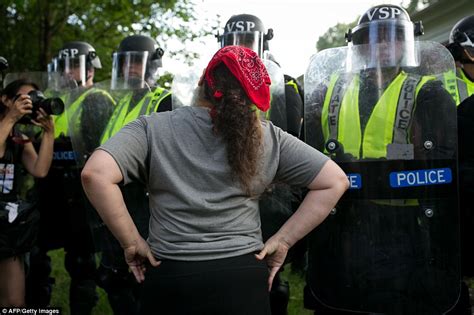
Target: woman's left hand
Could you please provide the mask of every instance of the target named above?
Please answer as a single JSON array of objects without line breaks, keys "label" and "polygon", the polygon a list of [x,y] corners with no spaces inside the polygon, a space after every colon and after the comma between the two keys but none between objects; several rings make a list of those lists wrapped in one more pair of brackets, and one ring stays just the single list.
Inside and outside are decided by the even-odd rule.
[{"label": "woman's left hand", "polygon": [[34,125],[41,127],[44,131],[46,133],[54,133],[54,125],[53,121],[52,116],[48,115],[42,108],[39,108],[38,113],[36,119],[32,120],[31,120]]},{"label": "woman's left hand", "polygon": [[124,247],[124,251],[125,259],[136,279],[139,284],[145,280],[144,274],[146,270],[145,264],[147,260],[154,267],[159,266],[161,262],[156,260],[153,255],[149,246],[145,240],[140,237],[137,241],[133,242],[130,246]]},{"label": "woman's left hand", "polygon": [[284,263],[290,246],[286,243],[280,238],[275,235],[269,239],[265,242],[264,247],[259,254],[255,255],[258,260],[262,260],[266,258],[266,262],[269,269],[270,273],[268,280],[268,290],[270,291],[272,286],[273,280],[276,274],[281,267]]}]

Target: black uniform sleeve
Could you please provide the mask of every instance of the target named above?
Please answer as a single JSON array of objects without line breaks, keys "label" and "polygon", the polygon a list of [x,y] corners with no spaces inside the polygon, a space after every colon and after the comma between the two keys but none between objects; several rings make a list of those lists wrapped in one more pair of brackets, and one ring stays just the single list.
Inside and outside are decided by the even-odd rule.
[{"label": "black uniform sleeve", "polygon": [[459,161],[462,162],[463,160],[467,161],[471,161],[470,165],[471,163],[474,167],[474,139],[472,135],[474,135],[474,95],[466,99],[459,105],[457,109],[458,127],[458,138],[459,148],[458,152],[459,156]]},{"label": "black uniform sleeve", "polygon": [[[453,99],[447,91],[443,87],[441,81],[433,80],[426,83],[420,90],[417,97],[413,124],[412,129],[412,143],[414,143],[415,159],[450,159],[455,157],[456,149],[457,145],[456,140],[456,107]],[[430,140],[433,144],[433,149],[427,150],[424,144]]]},{"label": "black uniform sleeve", "polygon": [[172,96],[173,95],[169,94],[163,98],[160,103],[158,107],[157,112],[171,111],[172,109]]},{"label": "black uniform sleeve", "polygon": [[302,91],[297,84],[295,79],[285,74],[285,91],[287,123],[287,132],[295,136],[295,137],[299,137],[301,132],[301,126],[303,115],[303,102]]},{"label": "black uniform sleeve", "polygon": [[307,108],[311,108],[312,112],[305,113],[305,118],[307,119],[304,123],[302,133],[304,133],[304,141],[313,147],[322,152],[324,152],[324,148],[325,142],[321,123],[323,119],[327,119],[327,117],[322,117],[322,109],[324,102],[325,96],[327,91],[327,87],[323,85],[316,89],[314,93],[310,98],[314,104],[308,104]]},{"label": "black uniform sleeve", "polygon": [[457,108],[458,118],[458,136],[459,176],[460,217],[461,245],[462,271],[464,275],[474,275],[474,254],[472,250],[474,238],[474,206],[472,202],[472,197],[474,194],[474,113],[474,94],[461,103]]},{"label": "black uniform sleeve", "polygon": [[296,137],[299,137],[301,129],[302,112],[303,108],[303,104],[302,100],[300,96],[293,86],[286,84],[285,87],[286,106],[287,116],[287,132],[291,134]]}]

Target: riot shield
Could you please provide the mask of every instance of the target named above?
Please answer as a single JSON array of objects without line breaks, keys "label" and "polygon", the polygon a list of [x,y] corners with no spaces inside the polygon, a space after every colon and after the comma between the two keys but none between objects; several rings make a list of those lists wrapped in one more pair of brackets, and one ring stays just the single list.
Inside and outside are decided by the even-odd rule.
[{"label": "riot shield", "polygon": [[198,83],[201,76],[205,67],[195,66],[193,67],[186,67],[182,69],[174,75],[173,80],[171,85],[172,101],[172,105],[173,109],[178,108],[184,106],[196,106],[197,91]]},{"label": "riot shield", "polygon": [[[150,93],[148,86],[144,81],[140,82],[135,80],[133,85],[130,80],[124,82],[116,81],[105,81],[95,84],[92,92],[87,96],[92,98],[92,102],[83,104],[82,114],[80,116],[80,126],[70,117],[70,134],[78,166],[82,167],[94,149],[115,135],[120,129],[133,120],[144,114],[148,113]],[[84,202],[87,213],[87,219],[95,249],[101,253],[101,268],[99,274],[99,281],[102,288],[110,284],[103,277],[112,270],[123,272],[120,277],[128,277],[128,267],[123,258],[123,251],[119,244],[84,196]],[[131,183],[125,186],[120,186],[127,208],[141,235],[146,238],[148,234],[148,223],[149,217],[148,198],[146,190],[142,183]],[[110,98],[113,99],[114,105],[111,109]]]},{"label": "riot shield", "polygon": [[444,314],[456,303],[460,288],[459,245],[459,224],[457,190],[457,169],[456,106],[435,76],[454,70],[454,61],[445,47],[433,42],[419,42],[413,45],[418,59],[415,67],[404,68],[395,66],[383,67],[383,60],[374,66],[369,61],[376,50],[378,58],[383,58],[383,46],[369,45],[352,46],[325,50],[313,56],[305,75],[305,136],[309,144],[327,154],[343,168],[350,182],[350,188],[324,222],[310,234],[309,259],[305,305],[358,312],[393,314]]},{"label": "riot shield", "polygon": [[[280,229],[280,228],[293,213],[294,206],[298,203],[297,192],[292,189],[289,185],[282,183],[275,183],[265,191],[260,198],[259,204],[262,229],[262,235],[264,242]],[[270,90],[271,96],[271,105],[269,110],[265,113],[261,112],[261,117],[271,121],[275,125],[286,131],[287,129],[287,123],[284,75],[280,67],[274,62],[268,59],[263,59],[264,63],[271,80]]]},{"label": "riot shield", "polygon": [[269,110],[264,114],[266,119],[272,121],[274,125],[275,125],[286,131],[287,129],[287,113],[286,109],[285,86],[284,75],[282,69],[274,62],[270,60],[264,60],[264,63],[271,80],[270,90],[271,94],[271,105]]},{"label": "riot shield", "polygon": [[111,92],[109,80],[95,84],[90,88],[79,87],[70,91],[66,105],[66,112],[68,127],[68,131],[67,136],[70,136],[76,162],[78,167],[81,169],[90,155],[100,144],[101,137],[115,108],[116,101]]}]

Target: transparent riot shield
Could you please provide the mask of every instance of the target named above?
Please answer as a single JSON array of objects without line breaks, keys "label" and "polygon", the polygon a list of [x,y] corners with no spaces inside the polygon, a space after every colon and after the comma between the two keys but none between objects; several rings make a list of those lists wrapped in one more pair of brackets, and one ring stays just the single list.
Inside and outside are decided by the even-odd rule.
[{"label": "transparent riot shield", "polygon": [[[129,80],[125,82],[115,81],[105,81],[95,84],[92,91],[86,96],[80,116],[80,124],[73,118],[75,114],[69,116],[70,133],[73,147],[77,157],[76,161],[81,169],[95,148],[105,143],[126,125],[140,116],[148,113],[150,105],[150,89],[146,83],[136,81],[131,85]],[[123,272],[120,277],[128,277],[128,267],[123,258],[123,251],[115,238],[110,232],[88,201],[84,196],[83,202],[87,211],[87,218],[95,250],[101,253],[99,276],[99,281],[107,281],[110,272]],[[141,235],[146,238],[148,234],[148,228],[149,212],[147,191],[143,184],[137,182],[120,187],[128,210]],[[101,283],[102,288],[111,283]],[[88,104],[88,97],[92,102]],[[74,105],[70,105],[72,111]]]},{"label": "transparent riot shield", "polygon": [[71,91],[67,99],[66,110],[68,129],[67,136],[70,137],[74,151],[75,159],[78,167],[82,167],[90,155],[100,144],[101,137],[115,108],[116,101],[111,92],[110,86],[110,81],[95,83],[93,87],[87,88],[79,87]]},{"label": "transparent riot shield", "polygon": [[307,285],[305,304],[313,307],[360,312],[390,314],[444,314],[456,303],[460,288],[457,180],[456,106],[435,76],[454,70],[454,61],[445,47],[433,42],[412,43],[417,61],[416,66],[405,68],[397,66],[383,67],[383,60],[374,66],[366,56],[384,57],[383,46],[353,46],[325,50],[313,56],[305,75],[305,135],[309,144],[327,154],[343,168],[350,182],[350,188],[324,222],[310,234]]},{"label": "transparent riot shield", "polygon": [[149,114],[151,106],[151,89],[147,83],[143,80],[140,81],[136,80],[132,86],[129,81],[120,82],[122,81],[113,80],[109,93],[114,98],[116,105],[110,118],[109,118],[100,138],[100,144],[104,143],[121,129],[125,125],[142,115]]},{"label": "transparent riot shield", "polygon": [[182,69],[174,75],[173,80],[171,85],[172,101],[172,105],[173,109],[178,108],[184,106],[195,106],[197,97],[198,89],[198,83],[201,76],[205,67],[194,66],[192,67],[186,67]]},{"label": "transparent riot shield", "polygon": [[[264,241],[277,232],[293,213],[293,208],[298,202],[298,191],[292,189],[289,185],[282,183],[273,183],[265,192],[261,197],[259,202],[260,214],[262,229],[262,236]],[[286,131],[287,129],[287,118],[284,75],[282,69],[273,61],[265,59],[264,63],[271,80],[270,90],[271,96],[271,104],[270,109],[266,112],[261,112],[261,117],[271,121],[275,125]],[[294,253],[290,252],[289,257]],[[288,257],[287,261],[291,260]]]},{"label": "transparent riot shield", "polygon": [[270,60],[264,60],[264,63],[271,80],[270,90],[271,94],[271,105],[269,110],[264,114],[266,119],[272,121],[274,125],[275,125],[286,131],[287,129],[287,112],[286,108],[285,87],[284,75],[282,69],[274,62]]}]

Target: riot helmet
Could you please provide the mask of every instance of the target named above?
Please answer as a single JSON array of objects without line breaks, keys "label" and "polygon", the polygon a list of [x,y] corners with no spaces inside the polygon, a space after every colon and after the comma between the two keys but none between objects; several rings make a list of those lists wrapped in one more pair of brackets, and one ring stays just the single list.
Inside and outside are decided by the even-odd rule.
[{"label": "riot helmet", "polygon": [[93,76],[94,67],[100,69],[102,66],[99,58],[94,48],[89,43],[80,41],[73,41],[65,44],[61,49],[57,57],[53,59],[53,70],[64,74],[74,79],[77,83],[79,85],[85,86],[87,81]]},{"label": "riot helmet", "polygon": [[423,34],[423,30],[421,22],[413,23],[410,18],[406,10],[399,6],[388,4],[383,4],[372,7],[362,15],[358,22],[357,26],[349,30],[345,37],[351,46],[365,45],[364,50],[360,53],[365,54],[365,58],[369,58],[367,65],[370,67],[390,67],[399,66],[406,67],[418,65],[418,59],[415,53],[415,37]]},{"label": "riot helmet", "polygon": [[462,19],[455,24],[450,33],[449,40],[449,45],[447,46],[453,55],[454,59],[463,63],[474,63],[474,15],[471,15]]},{"label": "riot helmet", "polygon": [[116,89],[123,88],[127,89],[139,87],[145,83],[154,86],[159,77],[159,68],[162,67],[162,57],[164,52],[153,38],[143,35],[131,35],[122,40],[117,50],[113,55],[112,74],[112,88]]},{"label": "riot helmet", "polygon": [[223,35],[217,35],[218,40],[220,43],[221,47],[232,45],[243,46],[251,49],[257,53],[262,59],[265,48],[264,46],[268,47],[268,41],[273,38],[273,29],[269,29],[265,35],[265,29],[261,20],[256,16],[248,14],[238,14],[240,15],[235,15],[230,18],[225,25]]}]

